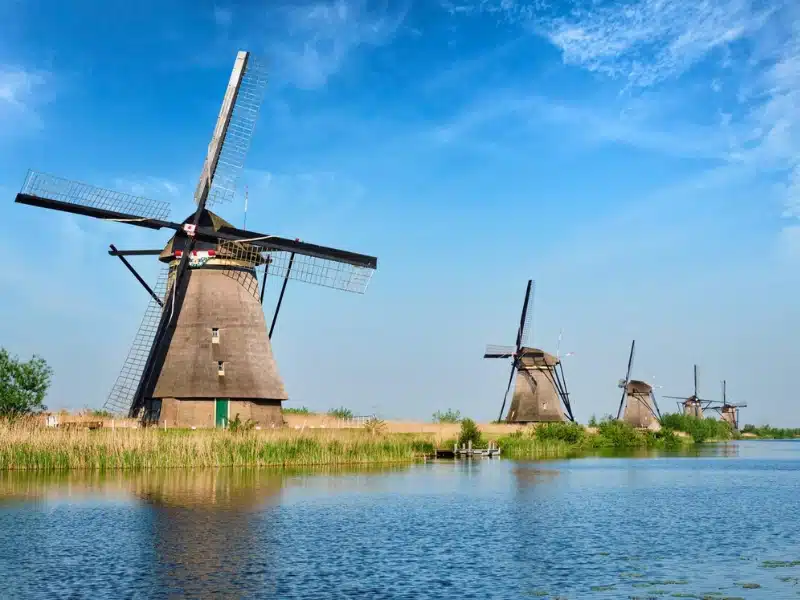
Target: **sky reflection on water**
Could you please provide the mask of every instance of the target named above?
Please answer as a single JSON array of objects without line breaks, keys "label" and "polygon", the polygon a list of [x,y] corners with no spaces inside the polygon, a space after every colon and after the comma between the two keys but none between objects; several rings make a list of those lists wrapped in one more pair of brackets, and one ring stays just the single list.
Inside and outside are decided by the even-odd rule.
[{"label": "sky reflection on water", "polygon": [[682,597],[797,598],[800,562],[800,442],[740,442],[704,448],[697,456],[622,457],[520,462],[506,461],[444,462],[389,468],[327,471],[221,470],[167,470],[144,473],[80,474],[0,473],[0,575],[7,597],[144,598],[198,597],[263,598],[574,598]]}]

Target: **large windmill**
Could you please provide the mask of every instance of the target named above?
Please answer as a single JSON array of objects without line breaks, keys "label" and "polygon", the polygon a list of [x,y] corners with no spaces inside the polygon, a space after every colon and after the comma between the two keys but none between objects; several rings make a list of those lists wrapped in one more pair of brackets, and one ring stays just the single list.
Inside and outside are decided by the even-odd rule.
[{"label": "large windmill", "polygon": [[678,404],[682,409],[684,415],[691,416],[698,418],[703,418],[703,410],[709,407],[712,402],[711,400],[701,399],[698,395],[698,375],[696,363],[693,367],[693,374],[694,390],[693,394],[687,397],[683,396],[663,396],[667,398],[678,400]]},{"label": "large windmill", "polygon": [[661,416],[653,391],[653,386],[644,380],[631,380],[631,375],[635,353],[635,339],[631,345],[626,375],[625,379],[619,379],[618,387],[623,389],[617,415],[618,421],[621,416],[624,421],[635,427],[644,428],[650,428],[660,424]]},{"label": "large windmill", "polygon": [[[301,281],[363,294],[378,261],[373,257],[236,228],[208,208],[232,200],[249,145],[266,85],[266,69],[247,51],[237,55],[194,196],[197,208],[181,223],[169,221],[167,204],[30,171],[15,202],[157,230],[167,229],[175,232],[162,250],[118,250],[112,244],[110,254],[119,257],[152,297],[122,370],[105,403],[105,409],[150,421],[181,426],[225,426],[229,417],[238,414],[262,424],[281,424],[280,403],[288,398],[274,360],[262,306],[266,275]],[[157,256],[164,266],[154,289],[148,286],[124,257],[135,255]],[[260,293],[257,277],[263,275]]]},{"label": "large windmill", "polygon": [[742,403],[732,404],[727,401],[726,381],[722,380],[722,401],[710,401],[708,407],[720,414],[720,419],[728,423],[731,427],[733,431],[738,431],[739,427],[739,408],[747,407],[747,403]]},{"label": "large windmill", "polygon": [[506,422],[515,423],[554,421],[565,421],[565,416],[563,406],[566,410],[566,419],[574,421],[562,366],[560,359],[539,349],[524,346],[528,340],[533,311],[528,309],[532,296],[532,280],[528,280],[515,346],[487,346],[484,358],[512,358],[511,372],[498,419],[502,420],[509,391],[516,375],[514,391]]}]

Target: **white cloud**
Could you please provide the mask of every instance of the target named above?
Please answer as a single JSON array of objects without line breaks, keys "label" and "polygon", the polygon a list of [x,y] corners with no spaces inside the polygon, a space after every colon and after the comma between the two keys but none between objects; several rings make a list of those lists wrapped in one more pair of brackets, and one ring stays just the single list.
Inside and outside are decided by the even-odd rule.
[{"label": "white cloud", "polygon": [[[617,114],[606,109],[571,107],[552,102],[551,116],[585,125],[586,136],[621,141],[667,154],[722,159],[754,178],[784,172],[785,217],[800,217],[800,70],[800,7],[785,0],[759,5],[753,0],[690,1],[636,0],[629,2],[574,2],[567,16],[557,16],[539,3],[481,0],[470,3],[472,11],[450,7],[451,12],[498,12],[544,37],[561,51],[564,62],[619,83],[620,101]],[[661,97],[683,95],[682,105],[667,118],[657,110],[636,119],[625,114],[630,104],[659,104]],[[686,78],[702,65],[703,95]],[[524,101],[519,99],[507,104],[513,107]]]},{"label": "white cloud", "polygon": [[37,107],[43,100],[40,92],[42,88],[48,81],[48,76],[45,72],[34,71],[8,65],[0,65],[0,122],[3,126],[3,135],[7,136],[32,127],[41,128],[43,123],[37,111]]},{"label": "white cloud", "polygon": [[278,10],[275,14],[280,22],[280,30],[286,35],[270,45],[270,50],[285,79],[302,88],[316,88],[324,86],[329,78],[341,69],[348,56],[360,46],[380,46],[393,37],[405,18],[406,9],[396,12],[381,9],[375,10],[373,4],[363,0],[336,0],[331,2],[317,2]]}]

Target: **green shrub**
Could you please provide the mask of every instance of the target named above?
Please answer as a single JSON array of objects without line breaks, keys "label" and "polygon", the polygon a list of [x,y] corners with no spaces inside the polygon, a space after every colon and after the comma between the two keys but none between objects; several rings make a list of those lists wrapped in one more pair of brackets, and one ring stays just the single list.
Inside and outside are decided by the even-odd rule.
[{"label": "green shrub", "polygon": [[624,448],[645,447],[649,445],[651,433],[638,430],[631,425],[621,420],[609,419],[599,423],[598,428],[598,435],[593,438],[593,445],[600,447]]},{"label": "green shrub", "polygon": [[308,415],[312,413],[307,407],[303,406],[298,408],[282,408],[282,412],[286,414],[291,414]]},{"label": "green shrub", "polygon": [[466,418],[461,421],[461,428],[458,443],[460,445],[466,445],[471,441],[473,447],[479,447],[483,445],[483,440],[482,435],[476,423],[472,419]]},{"label": "green shrub", "polygon": [[681,431],[691,435],[695,442],[700,443],[711,440],[727,440],[733,438],[733,433],[730,426],[727,422],[711,418],[698,418],[691,415],[675,414],[664,414],[661,421],[662,427],[674,431]]},{"label": "green shrub", "polygon": [[553,422],[551,423],[542,423],[537,425],[534,430],[534,436],[541,440],[557,440],[566,442],[570,444],[580,444],[586,436],[586,432],[583,426],[577,423],[569,422]]},{"label": "green shrub", "polygon": [[248,421],[242,422],[240,418],[239,413],[237,413],[234,419],[229,421],[228,425],[228,429],[232,432],[244,432],[253,430],[256,424],[256,422],[251,419],[246,419]]},{"label": "green shrub", "polygon": [[353,412],[349,409],[342,407],[328,410],[328,415],[335,418],[343,420],[349,420],[353,418]]},{"label": "green shrub", "polygon": [[462,421],[461,413],[457,410],[448,409],[444,412],[438,411],[433,414],[433,419],[435,423],[458,423]]}]

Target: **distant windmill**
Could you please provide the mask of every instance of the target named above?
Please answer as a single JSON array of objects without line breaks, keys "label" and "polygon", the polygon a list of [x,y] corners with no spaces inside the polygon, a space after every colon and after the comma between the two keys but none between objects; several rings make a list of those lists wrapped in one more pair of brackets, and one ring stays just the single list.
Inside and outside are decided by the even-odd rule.
[{"label": "distant windmill", "polygon": [[653,386],[645,381],[631,379],[631,375],[635,353],[635,339],[631,345],[626,375],[624,379],[619,379],[618,387],[623,389],[617,415],[618,421],[621,416],[624,421],[637,428],[650,428],[660,423],[661,415],[653,391]]},{"label": "distant windmill", "polygon": [[[574,420],[566,384],[560,359],[539,349],[524,346],[527,342],[533,313],[528,307],[531,302],[533,281],[529,279],[527,286],[519,324],[515,346],[487,346],[484,358],[512,358],[511,372],[498,419],[502,420],[508,394],[516,376],[514,391],[506,422],[517,423]],[[561,403],[567,412],[566,417]]]},{"label": "distant windmill", "polygon": [[703,410],[709,406],[713,401],[702,399],[698,396],[698,377],[697,366],[695,363],[693,372],[694,390],[693,394],[688,397],[682,396],[663,396],[667,398],[679,400],[678,405],[682,408],[683,414],[699,418],[703,418]]},{"label": "distant windmill", "polygon": [[[168,204],[30,171],[15,202],[157,230],[168,229],[175,233],[162,250],[118,250],[112,245],[109,254],[119,257],[151,296],[151,301],[122,370],[103,408],[145,420],[179,426],[224,427],[234,413],[263,424],[281,424],[281,402],[288,399],[274,359],[262,307],[266,274],[286,279],[290,278],[350,292],[363,293],[378,261],[373,257],[237,228],[207,208],[233,199],[266,86],[266,69],[248,52],[238,52],[195,193],[196,210],[181,223],[168,221]],[[124,257],[132,255],[158,256],[164,266],[154,290],[148,286]],[[256,270],[265,269],[260,295]]]},{"label": "distant windmill", "polygon": [[720,414],[720,419],[728,423],[734,431],[738,431],[739,427],[739,408],[747,407],[746,403],[731,404],[727,402],[726,381],[722,380],[722,402],[710,402],[710,408]]}]

